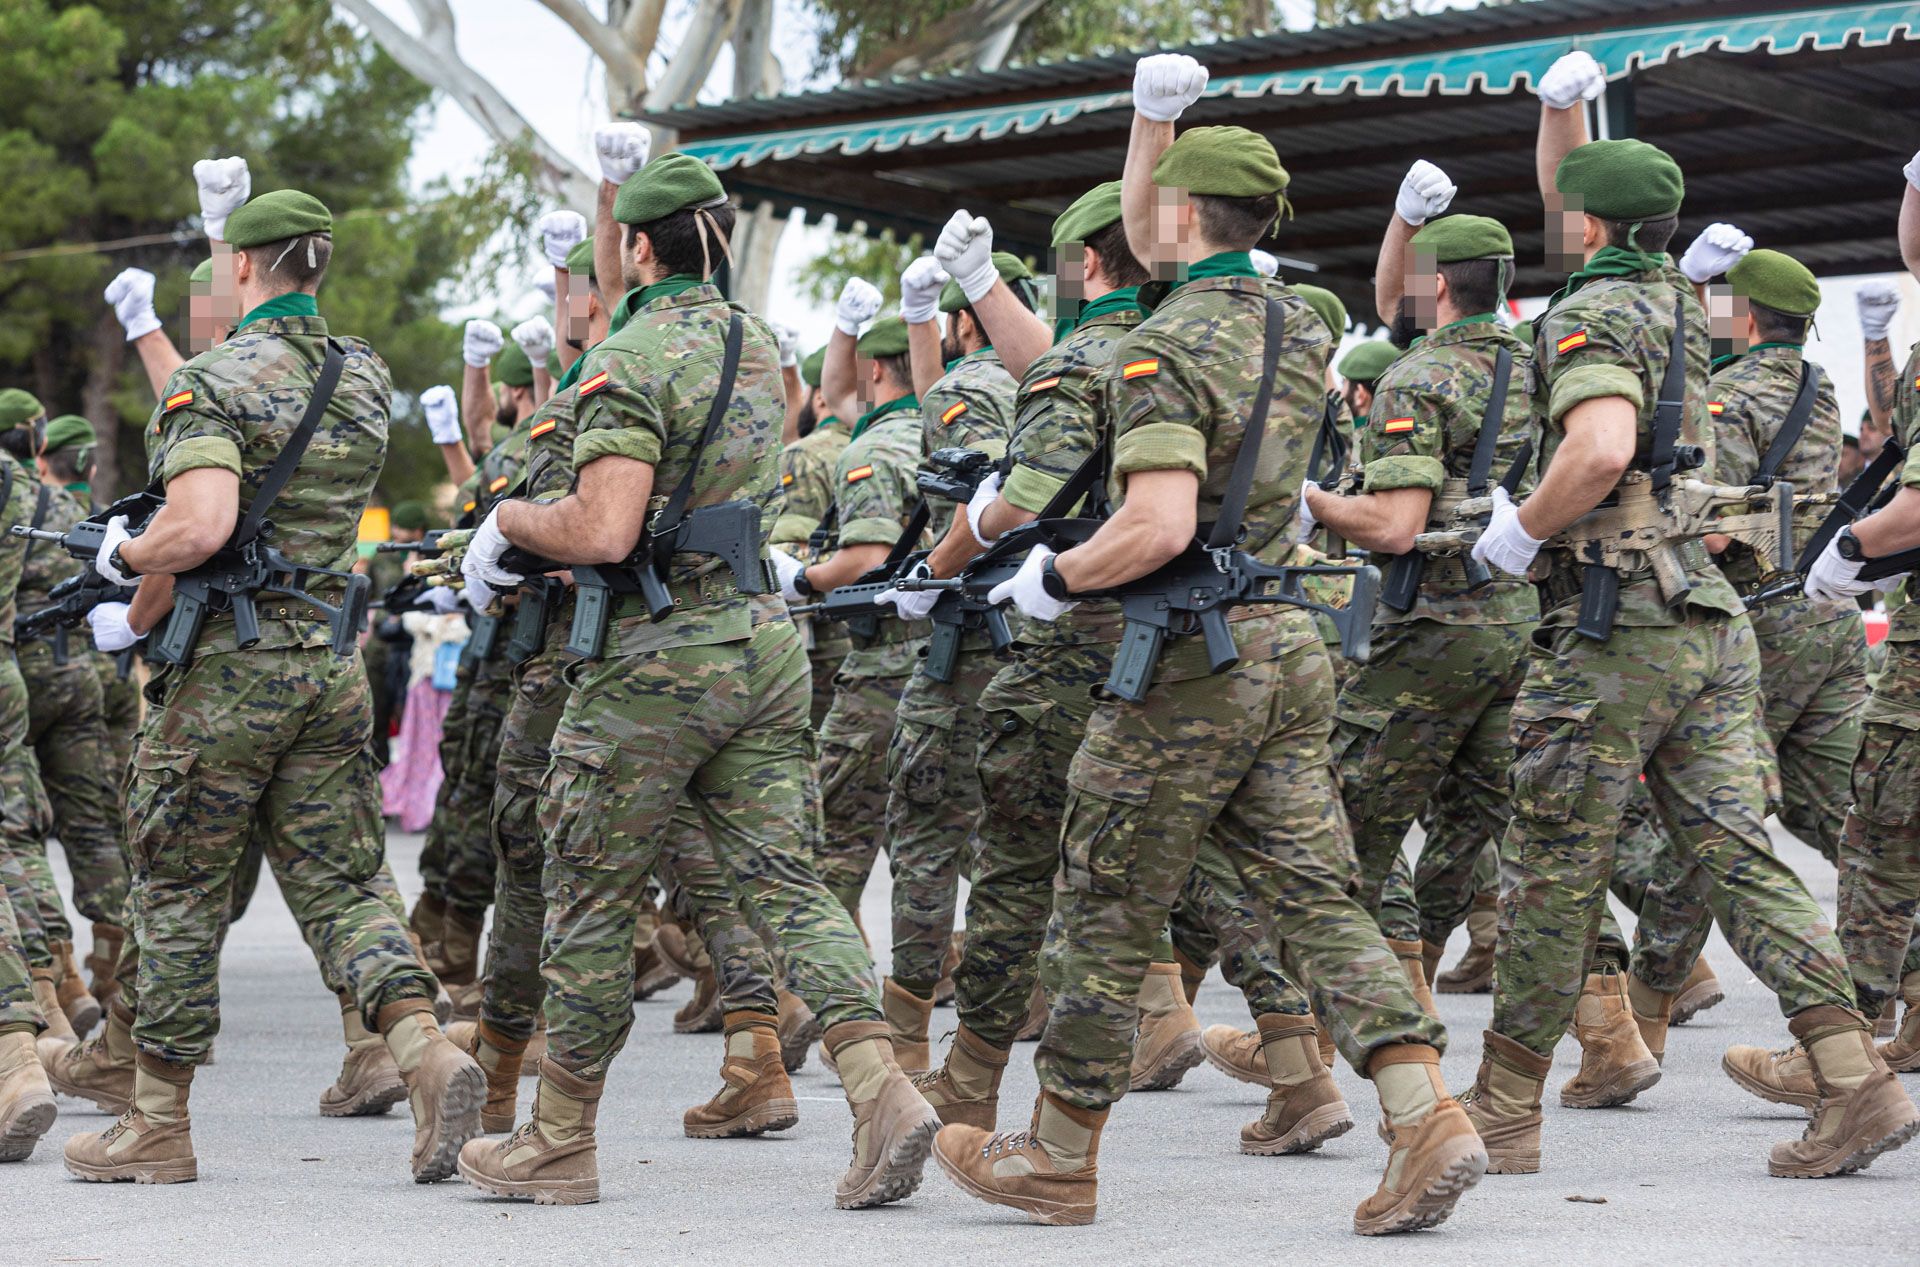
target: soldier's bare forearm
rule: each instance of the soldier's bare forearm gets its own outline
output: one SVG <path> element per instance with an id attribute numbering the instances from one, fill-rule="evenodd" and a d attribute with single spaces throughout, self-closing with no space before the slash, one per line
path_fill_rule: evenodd
<path id="1" fill-rule="evenodd" d="M 614 208 L 619 186 L 602 179 L 597 192 L 593 236 L 594 271 L 602 294 L 608 303 L 616 303 L 625 292 L 621 254 L 624 228 L 614 219 Z"/>
<path id="2" fill-rule="evenodd" d="M 1854 523 L 1853 532 L 1868 558 L 1877 558 L 1920 547 L 1920 488 L 1902 486 L 1885 508 Z"/>
<path id="3" fill-rule="evenodd" d="M 829 339 L 821 370 L 821 390 L 831 412 L 851 424 L 864 411 L 858 408 L 856 338 L 836 327 Z"/>
<path id="4" fill-rule="evenodd" d="M 1175 133 L 1173 123 L 1152 120 L 1136 112 L 1133 119 L 1123 176 L 1122 207 L 1127 243 L 1136 258 L 1155 277 L 1164 275 L 1155 265 L 1170 263 L 1174 258 L 1169 245 L 1159 245 L 1154 242 L 1158 188 L 1153 181 L 1152 172 L 1162 154 L 1172 143 Z"/>
<path id="5" fill-rule="evenodd" d="M 1384 234 L 1375 274 L 1376 309 L 1383 322 L 1391 326 L 1399 313 L 1405 292 L 1405 262 L 1411 240 L 1417 229 L 1395 213 L 1391 216 Z"/>
<path id="6" fill-rule="evenodd" d="M 945 373 L 939 328 L 935 321 L 908 324 L 909 355 L 915 393 L 924 398 Z"/>
<path id="7" fill-rule="evenodd" d="M 1562 160 L 1574 150 L 1590 142 L 1585 102 L 1577 102 L 1571 108 L 1559 109 L 1543 104 L 1536 146 L 1536 175 L 1539 188 L 1551 214 L 1557 208 L 1556 172 Z"/>
<path id="8" fill-rule="evenodd" d="M 1316 489 L 1307 490 L 1309 508 L 1321 524 L 1345 540 L 1372 552 L 1402 554 L 1413 548 L 1414 538 L 1425 526 L 1432 499 L 1431 490 L 1423 488 L 1404 488 L 1347 497 Z"/>
<path id="9" fill-rule="evenodd" d="M 617 455 L 595 459 L 579 469 L 575 493 L 550 503 L 510 499 L 498 508 L 499 528 L 512 544 L 551 561 L 594 565 L 619 562 L 631 554 L 641 538 L 653 485 L 654 467 L 649 463 Z"/>
<path id="10" fill-rule="evenodd" d="M 164 396 L 165 387 L 171 376 L 186 362 L 163 330 L 156 329 L 133 341 L 133 346 L 138 354 L 156 397 Z"/>
<path id="11" fill-rule="evenodd" d="M 1023 378 L 1032 362 L 1052 347 L 1052 331 L 1037 315 L 1027 308 L 1003 281 L 996 281 L 991 291 L 972 305 L 1003 365 L 1016 380 Z"/>
<path id="12" fill-rule="evenodd" d="M 1865 345 L 1865 373 L 1869 414 L 1876 427 L 1882 429 L 1889 428 L 1897 390 L 1897 380 L 1890 342 L 1886 337 L 1867 341 Z"/>
<path id="13" fill-rule="evenodd" d="M 1569 410 L 1564 420 L 1566 434 L 1535 490 L 1519 508 L 1521 526 L 1536 540 L 1551 537 L 1597 506 L 1608 495 L 1631 464 L 1635 452 L 1637 412 L 1630 400 L 1620 397 L 1607 397 L 1586 401 Z"/>
<path id="14" fill-rule="evenodd" d="M 490 367 L 465 365 L 463 371 L 461 398 L 462 419 L 468 438 L 468 448 L 474 457 L 483 457 L 492 448 L 492 426 L 495 409 L 490 379 Z"/>
<path id="15" fill-rule="evenodd" d="M 172 576 L 163 574 L 142 578 L 129 606 L 128 623 L 135 633 L 143 636 L 157 626 L 173 606 L 174 580 Z"/>
<path id="16" fill-rule="evenodd" d="M 1192 542 L 1197 526 L 1198 477 L 1188 469 L 1136 472 L 1126 477 L 1125 501 L 1086 543 L 1061 554 L 1054 567 L 1071 592 L 1089 592 L 1113 587 L 1148 575 L 1179 555 Z"/>
<path id="17" fill-rule="evenodd" d="M 805 571 L 808 581 L 818 594 L 853 582 L 885 561 L 890 548 L 884 544 L 867 543 L 842 547 L 824 561 L 809 566 Z"/>
<path id="18" fill-rule="evenodd" d="M 1910 272 L 1920 278 L 1920 189 L 1909 183 L 1905 189 L 1899 220 L 1898 237 L 1903 261 Z"/>
<path id="19" fill-rule="evenodd" d="M 984 548 L 971 531 L 964 507 L 955 515 L 948 533 L 934 549 L 928 559 L 928 568 L 936 578 L 948 578 L 957 574 L 965 563 Z"/>

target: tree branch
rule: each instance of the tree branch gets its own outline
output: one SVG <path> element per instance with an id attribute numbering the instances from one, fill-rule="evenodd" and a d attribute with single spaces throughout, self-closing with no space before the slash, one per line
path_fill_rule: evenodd
<path id="1" fill-rule="evenodd" d="M 646 105 L 651 109 L 691 104 L 710 73 L 719 53 L 731 37 L 739 18 L 744 0 L 700 0 L 675 53 L 658 82 L 647 94 Z"/>
<path id="2" fill-rule="evenodd" d="M 971 62 L 992 49 L 996 37 L 1005 28 L 1020 23 L 1040 8 L 1044 0 L 980 0 L 875 53 L 849 75 L 849 80 L 882 78 L 919 72 L 941 63 Z"/>
<path id="3" fill-rule="evenodd" d="M 644 59 L 635 55 L 634 49 L 619 32 L 598 19 L 578 0 L 537 0 L 547 9 L 566 23 L 601 61 L 608 74 L 628 86 L 628 95 L 643 91 L 646 83 L 646 67 Z"/>

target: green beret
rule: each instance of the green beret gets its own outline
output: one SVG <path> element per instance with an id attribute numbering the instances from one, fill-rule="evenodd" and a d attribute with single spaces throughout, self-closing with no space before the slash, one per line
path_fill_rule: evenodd
<path id="1" fill-rule="evenodd" d="M 38 398 L 20 388 L 0 389 L 0 430 L 11 429 L 44 417 L 45 410 Z"/>
<path id="2" fill-rule="evenodd" d="M 1371 340 L 1355 345 L 1335 366 L 1337 375 L 1350 382 L 1370 384 L 1377 380 L 1401 354 L 1392 344 L 1383 340 Z"/>
<path id="3" fill-rule="evenodd" d="M 416 500 L 402 501 L 394 506 L 390 514 L 390 523 L 393 528 L 415 530 L 426 530 L 430 524 L 429 510 L 424 503 Z"/>
<path id="4" fill-rule="evenodd" d="M 802 360 L 799 369 L 803 382 L 810 387 L 817 388 L 821 385 L 821 376 L 826 350 L 824 346 L 810 354 Z"/>
<path id="5" fill-rule="evenodd" d="M 1337 341 L 1345 329 L 1347 320 L 1347 312 L 1343 302 L 1332 292 L 1321 287 L 1307 284 L 1294 284 L 1291 288 L 1322 320 Z"/>
<path id="6" fill-rule="evenodd" d="M 726 201 L 726 193 L 717 176 L 705 163 L 684 153 L 673 153 L 648 163 L 621 185 L 615 200 L 614 218 L 624 224 L 643 225 L 688 208 L 718 206 Z"/>
<path id="7" fill-rule="evenodd" d="M 569 251 L 565 261 L 565 267 L 571 274 L 584 275 L 591 280 L 596 280 L 594 269 L 594 238 L 589 235 Z"/>
<path id="8" fill-rule="evenodd" d="M 1183 189 L 1193 194 L 1244 198 L 1283 193 L 1291 181 L 1270 141 L 1259 134 L 1238 126 L 1204 126 L 1187 129 L 1165 150 L 1153 170 L 1152 179 L 1157 186 Z"/>
<path id="9" fill-rule="evenodd" d="M 1023 261 L 1010 253 L 995 251 L 991 257 L 1001 281 L 1017 289 L 1017 283 L 1030 280 L 1033 275 Z M 949 280 L 941 291 L 938 307 L 940 312 L 949 314 L 957 312 L 970 306 L 964 292 L 956 281 Z M 1030 288 L 1027 293 L 1030 300 L 1033 294 Z"/>
<path id="10" fill-rule="evenodd" d="M 1632 223 L 1677 214 L 1684 197 L 1683 175 L 1677 163 L 1665 151 L 1637 139 L 1592 141 L 1573 150 L 1560 163 L 1555 176 L 1555 188 L 1570 199 L 1578 198 L 1580 210 L 1603 219 Z"/>
<path id="11" fill-rule="evenodd" d="M 855 348 L 859 355 L 870 358 L 896 357 L 906 355 L 909 349 L 908 332 L 905 321 L 897 316 L 878 319 L 858 341 Z"/>
<path id="12" fill-rule="evenodd" d="M 195 267 L 190 275 L 190 282 L 202 285 L 209 285 L 213 279 L 213 261 L 211 257 L 203 260 Z"/>
<path id="13" fill-rule="evenodd" d="M 1521 341 L 1529 345 L 1534 342 L 1535 334 L 1534 325 L 1531 320 L 1522 320 L 1514 325 L 1511 330 L 1512 334 Z"/>
<path id="14" fill-rule="evenodd" d="M 1819 307 L 1821 294 L 1817 279 L 1804 265 L 1786 254 L 1768 249 L 1758 249 L 1751 251 L 1727 272 L 1727 278 L 1734 291 L 1754 302 L 1789 316 L 1811 317 Z"/>
<path id="15" fill-rule="evenodd" d="M 66 449 L 92 446 L 97 443 L 97 435 L 90 421 L 78 415 L 66 414 L 50 420 L 45 433 L 44 451 L 50 453 Z"/>
<path id="16" fill-rule="evenodd" d="M 1080 196 L 1053 223 L 1051 244 L 1055 249 L 1070 243 L 1084 243 L 1089 237 L 1119 221 L 1122 216 L 1121 191 L 1123 182 L 1115 180 L 1097 186 Z"/>
<path id="17" fill-rule="evenodd" d="M 1496 220 L 1484 216 L 1455 214 L 1430 221 L 1416 232 L 1411 240 L 1416 252 L 1433 257 L 1436 263 L 1444 264 L 1483 259 L 1511 259 L 1514 255 L 1512 240 L 1506 228 Z"/>
<path id="18" fill-rule="evenodd" d="M 327 207 L 311 195 L 292 189 L 281 189 L 254 197 L 231 214 L 226 224 L 226 241 L 235 248 L 249 248 L 313 233 L 331 233 L 333 226 L 332 216 Z"/>
<path id="19" fill-rule="evenodd" d="M 494 360 L 491 370 L 491 381 L 511 387 L 531 388 L 534 380 L 534 368 L 527 354 L 518 343 L 509 339 L 505 348 Z"/>

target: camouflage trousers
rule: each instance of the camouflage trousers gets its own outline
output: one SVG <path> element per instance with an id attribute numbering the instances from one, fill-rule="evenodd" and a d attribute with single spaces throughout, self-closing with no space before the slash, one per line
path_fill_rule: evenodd
<path id="1" fill-rule="evenodd" d="M 448 905 L 475 919 L 484 915 L 493 898 L 495 883 L 491 825 L 501 728 L 512 696 L 513 668 L 501 655 L 474 665 L 462 662 L 444 723 L 440 751 L 443 776 L 420 862 L 424 891 L 441 896 Z"/>
<path id="2" fill-rule="evenodd" d="M 11 649 L 0 657 L 0 876 L 15 925 L 13 939 L 28 967 L 48 967 L 53 964 L 43 912 L 60 909 L 60 900 L 47 859 L 45 841 L 53 819 L 28 737 L 30 705 L 26 685 Z"/>
<path id="3" fill-rule="evenodd" d="M 1773 854 L 1764 831 L 1763 751 L 1758 741 L 1759 663 L 1749 620 L 1689 607 L 1680 626 L 1618 627 L 1604 643 L 1579 636 L 1564 606 L 1535 632 L 1525 682 L 1513 707 L 1512 821 L 1502 846 L 1503 885 L 1493 1030 L 1549 1056 L 1570 1022 L 1604 916 L 1620 820 L 1645 771 L 1647 792 L 1678 858 L 1699 864 L 1709 886 L 1707 902 L 1739 956 L 1778 997 L 1786 1016 L 1816 1005 L 1852 1006 L 1846 964 L 1831 926 L 1792 870 Z"/>
<path id="4" fill-rule="evenodd" d="M 1304 1016 L 1311 1010 L 1307 995 L 1286 976 L 1281 949 L 1274 944 L 1271 920 L 1254 906 L 1225 852 L 1203 840 L 1185 885 L 1169 916 L 1169 935 L 1175 949 L 1194 966 L 1207 969 L 1217 963 L 1227 982 L 1241 991 L 1251 1017 L 1276 1014 Z"/>
<path id="5" fill-rule="evenodd" d="M 109 773 L 116 791 L 122 786 L 130 760 L 134 740 L 142 721 L 143 705 L 140 690 L 140 669 L 135 661 L 129 661 L 127 675 L 121 676 L 119 657 L 93 652 L 92 660 L 102 686 L 103 709 L 112 764 Z"/>
<path id="6" fill-rule="evenodd" d="M 889 793 L 884 759 L 890 749 L 899 701 L 909 677 L 873 676 L 844 666 L 836 678 L 832 705 L 818 729 L 819 775 L 825 829 L 814 860 L 819 876 L 857 922 L 860 898 L 878 856 L 884 834 Z M 851 664 L 867 653 L 857 651 L 848 659 Z"/>
<path id="7" fill-rule="evenodd" d="M 1426 838 L 1413 873 L 1412 885 L 1420 938 L 1434 945 L 1444 945 L 1455 929 L 1465 922 L 1475 900 L 1479 895 L 1496 896 L 1499 888 L 1498 842 L 1505 829 L 1504 819 L 1498 831 L 1486 836 L 1477 815 L 1463 801 L 1466 795 L 1451 774 L 1442 779 L 1421 811 L 1420 819 Z M 1383 899 L 1383 927 L 1391 902 Z"/>
<path id="8" fill-rule="evenodd" d="M 810 673 L 810 722 L 817 732 L 823 725 L 835 696 L 835 678 L 842 663 L 852 649 L 852 642 L 839 622 L 817 622 L 808 617 L 798 617 L 795 622 L 806 642 Z"/>
<path id="9" fill-rule="evenodd" d="M 1242 658 L 1233 670 L 1209 677 L 1197 638 L 1172 643 L 1144 702 L 1099 702 L 1070 768 L 1055 897 L 1058 920 L 1042 952 L 1042 981 L 1053 1006 L 1035 1063 L 1044 1088 L 1081 1107 L 1104 1108 L 1127 1091 L 1141 980 L 1202 846 L 1221 850 L 1257 908 L 1272 913 L 1276 937 L 1327 1006 L 1324 1015 L 1348 1062 L 1363 1069 L 1373 1047 L 1402 1040 L 1444 1046 L 1444 1029 L 1423 1014 L 1376 924 L 1348 893 L 1357 865 L 1328 755 L 1334 692 L 1332 667 L 1309 619 L 1281 611 L 1234 623 Z"/>
<path id="10" fill-rule="evenodd" d="M 1863 742 L 1851 775 L 1853 801 L 1840 851 L 1839 923 L 1859 1008 L 1874 1017 L 1896 993 L 1903 974 L 1920 970 L 1920 939 L 1914 938 L 1916 912 L 1920 907 L 1920 737 L 1920 641 L 1887 642 L 1887 664 L 1875 685 L 1865 718 Z"/>
<path id="11" fill-rule="evenodd" d="M 139 949 L 135 1041 L 144 1052 L 172 1063 L 200 1064 L 219 1028 L 218 959 L 230 911 L 233 870 L 256 829 L 278 885 L 331 986 L 346 989 L 370 1029 L 381 1006 L 399 999 L 434 996 L 436 982 L 417 960 L 398 908 L 397 894 L 383 895 L 384 835 L 378 783 L 367 741 L 371 718 L 367 684 L 359 657 L 337 657 L 323 647 L 203 653 L 186 670 L 166 669 L 149 686 L 150 715 L 137 743 L 128 786 L 128 850 L 133 865 L 132 930 Z"/>
<path id="12" fill-rule="evenodd" d="M 940 683 L 917 669 L 903 689 L 885 765 L 889 790 L 886 812 L 887 849 L 892 880 L 892 976 L 897 985 L 923 998 L 932 998 L 952 935 L 962 873 L 969 870 L 982 799 L 977 757 L 983 732 L 982 712 L 977 702 L 1003 664 L 985 648 L 963 650 L 957 657 L 951 683 Z"/>
<path id="13" fill-rule="evenodd" d="M 36 1034 L 45 1027 L 45 1019 L 32 994 L 30 975 L 10 901 L 0 901 L 0 1034 L 19 1032 Z"/>
<path id="14" fill-rule="evenodd" d="M 22 675 L 28 686 L 29 736 L 52 812 L 53 829 L 66 855 L 72 877 L 74 906 L 90 921 L 117 925 L 123 917 L 128 895 L 128 871 L 122 840 L 123 809 L 109 746 L 101 685 L 90 656 L 76 653 L 64 664 L 56 664 L 52 641 L 34 640 L 17 647 Z M 64 907 L 56 901 L 54 908 L 41 914 L 48 936 L 71 942 L 73 935 Z"/>
<path id="15" fill-rule="evenodd" d="M 756 624 L 747 639 L 710 645 L 675 645 L 574 663 L 564 670 L 571 692 L 557 727 L 539 810 L 548 845 L 543 884 L 547 905 L 542 968 L 550 1059 L 583 1077 L 602 1078 L 626 1039 L 633 1013 L 633 948 L 639 905 L 683 801 L 696 817 L 738 900 L 774 933 L 786 958 L 792 987 L 826 1025 L 881 1017 L 865 946 L 850 917 L 819 880 L 811 862 L 820 827 L 805 653 L 793 624 L 781 617 Z"/>

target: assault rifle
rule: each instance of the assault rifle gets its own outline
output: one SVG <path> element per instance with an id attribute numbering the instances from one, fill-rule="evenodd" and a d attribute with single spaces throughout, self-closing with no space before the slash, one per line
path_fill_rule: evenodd
<path id="1" fill-rule="evenodd" d="M 47 594 L 49 605 L 16 617 L 15 634 L 19 642 L 46 636 L 52 644 L 54 664 L 65 665 L 69 658 L 67 633 L 83 623 L 94 608 L 106 602 L 130 602 L 137 587 L 124 587 L 107 580 L 89 567 L 54 586 Z M 118 653 L 123 659 L 131 652 Z"/>
<path id="2" fill-rule="evenodd" d="M 164 497 L 150 489 L 125 496 L 75 524 L 64 533 L 25 525 L 14 525 L 9 529 L 13 536 L 59 545 L 91 570 L 106 536 L 109 522 L 116 517 L 125 517 L 130 532 L 137 534 L 164 503 Z"/>

